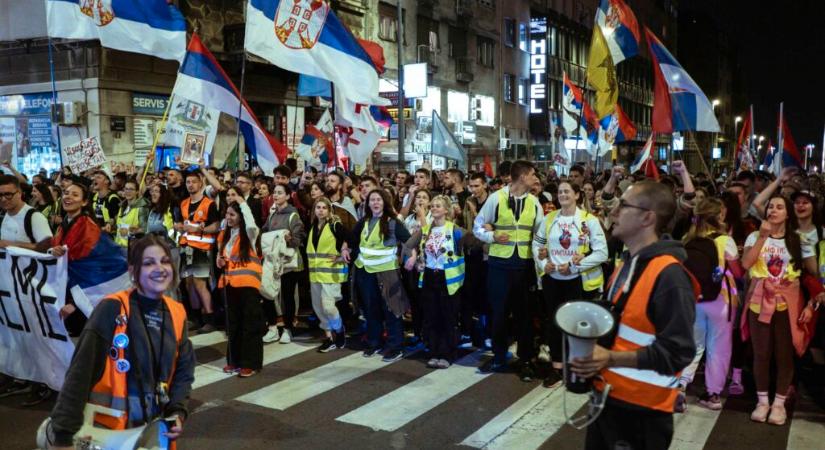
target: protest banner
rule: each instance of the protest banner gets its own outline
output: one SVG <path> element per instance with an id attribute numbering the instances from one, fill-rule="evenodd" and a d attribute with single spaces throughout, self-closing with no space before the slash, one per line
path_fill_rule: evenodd
<path id="1" fill-rule="evenodd" d="M 0 251 L 0 372 L 21 379 L 44 383 L 54 390 L 60 390 L 74 351 L 74 346 L 59 315 L 60 309 L 64 306 L 67 278 L 67 257 L 56 258 L 50 255 L 13 247 Z"/>
<path id="2" fill-rule="evenodd" d="M 65 163 L 71 167 L 73 173 L 81 173 L 87 170 L 99 167 L 106 163 L 106 158 L 103 151 L 100 146 L 96 137 L 91 137 L 82 140 L 76 144 L 68 146 L 64 149 Z"/>

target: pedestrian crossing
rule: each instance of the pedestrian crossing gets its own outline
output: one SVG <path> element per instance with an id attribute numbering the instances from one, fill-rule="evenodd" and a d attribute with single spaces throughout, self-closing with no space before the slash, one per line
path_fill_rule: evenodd
<path id="1" fill-rule="evenodd" d="M 199 440 L 198 434 L 210 435 L 225 426 L 231 414 L 234 439 L 223 441 L 223 448 L 270 448 L 273 440 L 309 448 L 325 448 L 333 443 L 342 448 L 435 448 L 456 447 L 492 449 L 584 448 L 584 434 L 566 425 L 566 416 L 579 416 L 585 411 L 589 396 L 566 393 L 563 387 L 545 388 L 538 383 L 524 384 L 513 374 L 478 374 L 476 368 L 490 356 L 480 351 L 465 354 L 448 370 L 431 370 L 424 367 L 426 355 L 385 364 L 379 357 L 365 358 L 359 352 L 347 349 L 325 354 L 314 352 L 319 342 L 298 339 L 289 345 L 275 343 L 264 346 L 264 368 L 258 377 L 241 379 L 222 373 L 224 359 L 214 359 L 197 365 L 192 397 L 199 406 L 187 422 L 187 432 L 182 448 L 211 448 L 208 440 Z M 710 411 L 696 404 L 694 398 L 685 414 L 675 414 L 672 450 L 724 449 L 729 450 L 746 447 L 719 444 L 734 426 L 741 435 L 782 434 L 783 438 L 771 439 L 771 445 L 750 448 L 783 448 L 794 450 L 820 448 L 825 438 L 825 413 L 816 406 L 801 402 L 789 425 L 777 427 L 749 422 L 749 400 L 737 399 L 739 405 L 729 409 L 727 402 L 722 411 Z M 198 348 L 225 349 L 225 338 L 206 335 L 192 342 Z"/>

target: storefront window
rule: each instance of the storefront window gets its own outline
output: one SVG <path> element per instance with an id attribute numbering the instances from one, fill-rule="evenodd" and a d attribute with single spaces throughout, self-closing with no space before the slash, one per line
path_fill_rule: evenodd
<path id="1" fill-rule="evenodd" d="M 53 129 L 51 119 L 51 93 L 0 96 L 0 161 L 10 161 L 18 171 L 26 175 L 30 178 L 42 169 L 51 172 L 60 170 L 60 155 L 55 149 L 56 136 L 53 135 Z"/>
<path id="2" fill-rule="evenodd" d="M 465 92 L 454 91 L 450 90 L 448 93 L 448 122 L 456 122 L 469 120 L 469 95 Z"/>

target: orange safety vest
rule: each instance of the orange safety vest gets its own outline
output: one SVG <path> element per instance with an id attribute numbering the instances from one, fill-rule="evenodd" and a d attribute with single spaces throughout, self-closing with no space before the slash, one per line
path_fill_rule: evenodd
<path id="1" fill-rule="evenodd" d="M 189 224 L 196 225 L 202 223 L 207 226 L 208 211 L 213 202 L 205 196 L 200 202 L 191 220 L 189 220 L 189 207 L 191 202 L 191 198 L 186 198 L 181 205 L 181 210 L 184 221 Z M 187 246 L 208 252 L 215 241 L 215 234 L 205 233 L 190 233 L 184 232 L 178 241 L 181 246 Z"/>
<path id="2" fill-rule="evenodd" d="M 115 347 L 113 338 L 113 343 L 106 361 L 103 374 L 92 389 L 88 402 L 123 412 L 117 417 L 99 413 L 95 413 L 95 423 L 109 429 L 116 430 L 122 430 L 127 428 L 129 414 L 128 409 L 127 370 L 117 371 L 117 360 L 125 360 L 125 348 Z M 172 382 L 178 357 L 178 349 L 181 342 L 186 321 L 186 313 L 182 304 L 167 296 L 163 296 L 162 298 L 171 316 L 177 342 L 173 363 L 166 381 L 169 386 Z M 126 333 L 130 315 L 130 295 L 134 289 L 128 289 L 116 293 L 105 298 L 118 300 L 121 305 L 120 313 L 116 319 L 116 325 L 113 336 Z"/>
<path id="3" fill-rule="evenodd" d="M 230 257 L 218 282 L 218 287 L 222 288 L 227 285 L 238 288 L 247 287 L 259 290 L 261 286 L 262 270 L 261 259 L 258 257 L 253 244 L 250 247 L 249 261 L 245 262 L 241 261 L 240 256 L 240 236 L 235 241 L 230 252 Z M 226 230 L 222 230 L 218 235 L 219 251 L 218 257 L 222 257 L 224 250 L 222 242 Z"/>
<path id="4" fill-rule="evenodd" d="M 674 375 L 663 375 L 653 370 L 646 370 L 631 368 L 610 367 L 603 369 L 600 374 L 603 379 L 594 378 L 594 386 L 599 392 L 603 391 L 605 383 L 612 385 L 609 396 L 627 403 L 672 414 L 678 393 L 678 382 L 681 371 Z M 678 260 L 670 255 L 661 255 L 650 260 L 640 277 L 631 289 L 627 303 L 621 315 L 618 331 L 610 351 L 635 351 L 652 343 L 656 338 L 656 330 L 647 315 L 647 307 L 657 279 L 664 269 L 673 264 L 679 264 Z M 618 287 L 612 299 L 614 305 L 622 294 L 622 290 Z M 609 284 L 613 285 L 620 269 L 617 266 Z"/>

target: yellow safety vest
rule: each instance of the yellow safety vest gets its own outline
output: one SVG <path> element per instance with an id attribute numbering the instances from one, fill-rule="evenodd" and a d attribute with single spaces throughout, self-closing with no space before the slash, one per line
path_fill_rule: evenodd
<path id="1" fill-rule="evenodd" d="M 465 270 L 464 257 L 456 252 L 456 243 L 453 237 L 454 223 L 446 220 L 445 225 L 445 233 L 449 238 L 444 240 L 444 249 L 448 257 L 444 265 L 445 278 L 449 295 L 454 295 L 463 284 L 465 276 Z M 431 229 L 431 225 L 427 224 L 422 229 L 422 237 L 419 250 L 423 258 L 427 238 Z M 424 273 L 422 272 L 419 278 L 418 287 L 423 288 Z"/>
<path id="2" fill-rule="evenodd" d="M 604 284 L 604 277 L 600 264 L 594 267 L 580 273 L 584 291 L 589 292 L 597 290 L 601 290 Z M 547 247 L 549 252 L 549 237 L 552 226 L 559 214 L 561 210 L 555 210 L 548 213 L 545 228 L 545 236 L 548 241 Z M 596 217 L 585 210 L 577 207 L 575 222 L 578 224 L 586 223 L 587 220 Z M 579 254 L 586 255 L 591 252 L 589 236 L 583 244 L 579 245 L 577 251 Z"/>
<path id="3" fill-rule="evenodd" d="M 99 194 L 95 193 L 93 197 L 92 203 L 96 218 L 100 213 L 104 222 L 107 223 L 110 221 L 110 217 L 109 212 L 107 206 L 108 201 L 113 197 L 117 198 L 117 193 L 111 192 L 102 203 L 99 203 Z"/>
<path id="4" fill-rule="evenodd" d="M 317 250 L 313 243 L 314 237 L 315 227 L 311 227 L 308 238 L 307 249 L 307 254 L 309 273 L 309 281 L 315 283 L 342 283 L 347 280 L 348 272 L 347 264 L 343 262 L 332 262 L 331 257 L 340 257 L 340 253 L 336 248 L 336 240 L 331 229 L 331 224 L 327 223 L 323 226 L 318 242 Z"/>
<path id="5" fill-rule="evenodd" d="M 360 252 L 355 264 L 357 268 L 362 268 L 369 273 L 376 273 L 398 269 L 397 251 L 397 247 L 388 247 L 383 244 L 384 238 L 381 234 L 380 229 L 380 223 L 376 223 L 370 233 L 368 220 L 365 220 L 361 235 L 360 246 Z"/>
<path id="6" fill-rule="evenodd" d="M 490 246 L 489 255 L 495 257 L 507 259 L 513 256 L 514 248 L 518 248 L 518 256 L 522 259 L 532 259 L 532 251 L 533 227 L 536 217 L 536 208 L 537 200 L 531 193 L 525 197 L 523 210 L 517 222 L 508 204 L 508 193 L 501 189 L 498 193 L 498 216 L 495 224 L 495 233 L 504 232 L 510 237 L 509 242 L 501 244 L 494 241 Z"/>
<path id="7" fill-rule="evenodd" d="M 128 231 L 131 227 L 135 227 L 139 225 L 139 219 L 140 207 L 131 207 L 127 205 L 123 205 L 121 213 L 118 216 L 116 222 L 115 243 L 122 247 L 128 247 L 129 235 Z M 127 235 L 121 235 L 120 230 L 122 229 L 127 229 Z M 122 214 L 124 209 L 125 207 L 126 213 Z"/>

